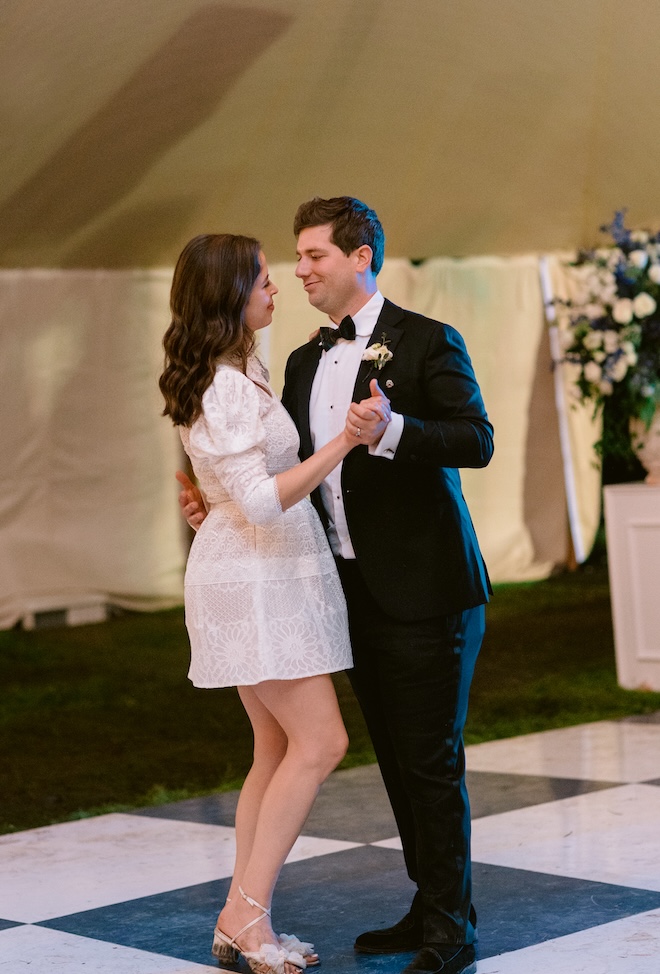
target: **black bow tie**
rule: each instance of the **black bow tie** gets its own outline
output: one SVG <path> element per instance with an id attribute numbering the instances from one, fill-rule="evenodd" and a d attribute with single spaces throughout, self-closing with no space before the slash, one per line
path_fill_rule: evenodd
<path id="1" fill-rule="evenodd" d="M 356 336 L 356 331 L 354 321 L 350 316 L 346 316 L 342 320 L 338 328 L 333 328 L 326 326 L 320 327 L 320 344 L 325 351 L 329 351 L 341 337 L 347 340 L 354 340 Z"/>

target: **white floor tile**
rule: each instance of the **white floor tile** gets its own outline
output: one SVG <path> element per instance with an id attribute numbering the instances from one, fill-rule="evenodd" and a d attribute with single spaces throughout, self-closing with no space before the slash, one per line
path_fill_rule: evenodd
<path id="1" fill-rule="evenodd" d="M 558 729 L 470 746 L 466 750 L 468 770 L 545 776 L 597 781 L 626 782 L 641 782 L 660 778 L 660 724 L 644 724 L 603 721 L 578 726 Z"/>
<path id="2" fill-rule="evenodd" d="M 506 954 L 479 961 L 477 967 L 478 974 L 634 974 L 656 974 L 660 968 L 660 910 L 640 914 Z"/>
<path id="3" fill-rule="evenodd" d="M 32 923 L 230 876 L 235 854 L 234 828 L 122 814 L 111 814 L 0 837 L 0 870 L 3 880 L 0 896 L 0 918 L 25 923 Z M 354 847 L 356 843 L 306 837 L 298 839 L 287 861 L 296 861 Z"/>
<path id="4" fill-rule="evenodd" d="M 206 972 L 218 972 L 218 967 L 198 964 L 44 928 L 29 926 L 22 926 L 0 931 L 0 974 L 18 974 L 32 966 L 34 970 L 46 970 L 51 974 L 128 974 L 202 974 Z"/>
<path id="5" fill-rule="evenodd" d="M 393 849 L 400 851 L 402 851 L 402 845 L 400 837 L 397 836 L 390 839 L 381 840 L 371 843 L 372 845 L 384 848 Z"/>
<path id="6" fill-rule="evenodd" d="M 472 854 L 474 861 L 644 889 L 660 891 L 660 787 L 639 784 L 621 786 L 482 818 L 473 822 Z"/>

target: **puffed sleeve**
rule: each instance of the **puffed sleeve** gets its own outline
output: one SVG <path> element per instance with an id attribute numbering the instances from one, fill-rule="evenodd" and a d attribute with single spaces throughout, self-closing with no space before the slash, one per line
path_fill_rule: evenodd
<path id="1" fill-rule="evenodd" d="M 189 439 L 192 457 L 199 456 L 209 462 L 218 480 L 249 521 L 256 525 L 267 524 L 282 513 L 275 477 L 267 474 L 265 459 L 265 432 L 260 414 L 258 392 L 252 381 L 235 369 L 218 369 L 212 385 L 206 390 L 203 399 L 203 412 L 190 429 Z"/>

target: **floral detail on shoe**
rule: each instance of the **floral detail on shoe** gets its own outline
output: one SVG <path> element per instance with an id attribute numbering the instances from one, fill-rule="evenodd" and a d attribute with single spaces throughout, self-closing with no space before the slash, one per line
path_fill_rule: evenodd
<path id="1" fill-rule="evenodd" d="M 319 960 L 318 955 L 314 949 L 314 944 L 309 942 L 302 942 L 296 936 L 283 933 L 278 935 L 278 939 L 281 945 L 285 950 L 297 952 L 304 957 L 307 967 L 315 966 L 319 964 Z"/>

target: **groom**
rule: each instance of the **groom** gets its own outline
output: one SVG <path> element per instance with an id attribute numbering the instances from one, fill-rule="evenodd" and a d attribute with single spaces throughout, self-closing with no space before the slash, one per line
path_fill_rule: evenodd
<path id="1" fill-rule="evenodd" d="M 463 737 L 471 678 L 484 633 L 484 606 L 491 590 L 461 486 L 458 468 L 487 466 L 493 451 L 492 430 L 463 340 L 453 328 L 397 307 L 380 294 L 375 279 L 383 263 L 384 233 L 375 212 L 355 198 L 315 199 L 301 205 L 294 218 L 298 262 L 296 271 L 313 306 L 329 316 L 328 328 L 289 356 L 282 400 L 300 431 L 302 460 L 342 430 L 349 405 L 357 436 L 380 419 L 359 403 L 382 390 L 391 402 L 392 419 L 376 446 L 354 449 L 313 495 L 333 549 L 347 601 L 355 667 L 349 674 L 369 730 L 400 833 L 407 870 L 418 889 L 407 915 L 391 928 L 363 933 L 356 939 L 355 950 L 366 953 L 418 952 L 403 974 L 472 974 L 475 970 L 476 915 L 471 904 L 470 817 L 466 788 Z"/>

